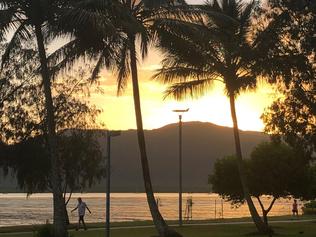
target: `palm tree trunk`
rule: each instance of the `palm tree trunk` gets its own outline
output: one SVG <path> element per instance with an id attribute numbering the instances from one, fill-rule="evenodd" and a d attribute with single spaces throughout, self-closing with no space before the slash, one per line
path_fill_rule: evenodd
<path id="1" fill-rule="evenodd" d="M 230 99 L 231 115 L 233 122 L 233 126 L 235 142 L 235 146 L 238 164 L 238 168 L 241 182 L 245 199 L 246 199 L 250 213 L 255 224 L 259 232 L 265 234 L 270 232 L 268 226 L 264 223 L 260 217 L 252 200 L 250 194 L 246 181 L 246 177 L 245 168 L 243 162 L 239 132 L 238 124 L 235 105 L 235 98 L 233 93 L 232 92 L 229 96 Z"/>
<path id="2" fill-rule="evenodd" d="M 139 87 L 138 82 L 137 61 L 135 45 L 135 36 L 129 36 L 130 42 L 130 62 L 132 78 L 133 90 L 134 103 L 136 119 L 138 140 L 142 168 L 144 184 L 148 203 L 151 214 L 156 228 L 158 232 L 160 237 L 171 237 L 182 236 L 174 231 L 167 225 L 159 211 L 153 192 L 148 161 L 147 156 L 145 139 L 143 127 L 141 108 L 140 99 Z"/>
<path id="3" fill-rule="evenodd" d="M 57 145 L 54 114 L 54 109 L 51 90 L 51 86 L 50 77 L 48 69 L 46 53 L 44 45 L 44 41 L 42 33 L 41 25 L 35 26 L 35 30 L 40 60 L 41 66 L 41 74 L 44 87 L 45 100 L 46 114 L 47 134 L 48 142 L 48 153 L 51 163 L 51 179 L 53 195 L 54 225 L 54 237 L 67 237 L 68 235 L 66 227 L 64 208 L 64 200 L 62 195 L 60 175 L 60 168 L 57 150 Z"/>

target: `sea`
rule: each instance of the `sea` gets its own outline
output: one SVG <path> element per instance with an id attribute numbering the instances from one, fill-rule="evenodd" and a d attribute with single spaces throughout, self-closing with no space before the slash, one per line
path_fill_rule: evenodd
<path id="1" fill-rule="evenodd" d="M 52 223 L 53 208 L 52 205 L 52 194 L 47 193 L 28 196 L 22 193 L 12 193 L 8 194 L 0 194 L 0 227 L 20 225 L 29 225 L 42 224 L 48 222 Z M 205 193 L 183 193 L 183 218 L 192 218 L 192 220 L 199 220 L 246 217 L 250 215 L 246 203 L 237 207 L 222 199 L 217 194 Z M 111 204 L 110 217 L 112 222 L 122 222 L 147 220 L 151 220 L 145 193 L 111 193 Z M 90 209 L 92 213 L 86 213 L 85 220 L 92 223 L 105 221 L 105 205 L 106 195 L 103 193 L 75 193 L 72 197 L 67 207 L 69 214 L 70 222 L 76 223 L 78 216 L 77 212 L 69 212 L 76 207 L 78 197 L 81 197 Z M 178 217 L 178 193 L 156 193 L 155 196 L 159 204 L 159 208 L 163 216 L 167 220 L 176 220 Z M 290 215 L 293 200 L 289 199 L 278 199 L 275 204 L 269 215 L 271 216 Z M 263 203 L 267 208 L 271 201 L 271 197 L 263 197 Z M 188 204 L 190 199 L 192 200 L 192 208 L 190 213 Z M 254 198 L 255 205 L 259 205 Z"/>

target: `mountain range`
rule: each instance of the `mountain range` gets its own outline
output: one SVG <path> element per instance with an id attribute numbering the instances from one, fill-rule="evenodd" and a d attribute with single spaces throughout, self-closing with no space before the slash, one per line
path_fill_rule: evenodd
<path id="1" fill-rule="evenodd" d="M 210 187 L 208 184 L 208 176 L 212 171 L 213 165 L 216 159 L 220 159 L 224 156 L 234 154 L 234 146 L 233 129 L 228 127 L 223 127 L 209 123 L 197 122 L 185 122 L 183 126 L 182 136 L 183 140 L 183 192 L 210 192 Z M 178 156 L 179 142 L 178 124 L 171 124 L 161 128 L 152 130 L 145 130 L 145 134 L 147 145 L 147 150 L 152 179 L 153 187 L 155 192 L 177 192 L 178 188 L 178 164 L 179 160 Z M 112 174 L 111 179 L 113 192 L 144 192 L 136 130 L 122 131 L 120 136 L 111 138 L 111 152 Z M 248 157 L 255 146 L 261 142 L 269 140 L 268 136 L 260 132 L 248 131 L 240 131 L 240 135 L 244 157 Z M 15 179 L 10 177 L 5 180 L 1 179 L 0 184 L 0 192 L 4 192 L 17 191 Z M 103 192 L 105 189 L 105 182 L 103 181 L 89 190 L 89 192 Z M 106 141 L 105 136 L 98 139 L 105 153 Z"/>

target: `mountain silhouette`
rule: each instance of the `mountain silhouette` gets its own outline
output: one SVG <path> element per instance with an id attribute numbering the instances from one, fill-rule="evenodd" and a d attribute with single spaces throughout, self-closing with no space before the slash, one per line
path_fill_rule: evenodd
<path id="1" fill-rule="evenodd" d="M 234 154 L 235 149 L 232 128 L 218 126 L 210 123 L 194 122 L 187 122 L 183 124 L 183 189 L 187 192 L 206 192 L 211 190 L 208 184 L 208 175 L 211 173 L 215 160 L 221 158 L 226 155 Z M 176 192 L 178 189 L 178 124 L 171 124 L 161 128 L 152 130 L 146 130 L 145 133 L 147 144 L 147 150 L 153 185 L 155 192 Z M 144 190 L 142 176 L 137 140 L 137 135 L 135 129 L 122 132 L 121 136 L 112 138 L 111 147 L 112 177 L 112 183 L 113 191 L 118 191 L 139 192 Z M 244 131 L 240 132 L 243 153 L 245 157 L 249 156 L 251 151 L 258 143 L 268 140 L 268 136 L 260 132 Z"/>
<path id="2" fill-rule="evenodd" d="M 226 155 L 234 154 L 234 141 L 232 128 L 215 125 L 210 123 L 196 122 L 187 122 L 183 124 L 183 188 L 183 192 L 207 192 L 211 191 L 208 181 L 208 175 L 211 173 L 215 160 L 221 158 Z M 155 192 L 178 192 L 178 124 L 171 124 L 158 129 L 150 130 L 145 131 L 147 150 L 153 186 Z M 136 130 L 122 131 L 120 136 L 111 138 L 111 152 L 112 174 L 111 179 L 113 192 L 144 192 L 140 157 L 138 147 Z M 260 132 L 246 131 L 240 131 L 240 135 L 243 153 L 245 158 L 249 156 L 252 150 L 258 143 L 268 140 L 268 136 Z M 10 176 L 5 180 L 0 183 L 0 191 L 5 192 L 16 191 L 16 181 Z M 105 192 L 105 182 L 103 181 L 86 192 Z M 106 141 L 105 137 L 98 138 L 104 153 L 105 153 Z"/>

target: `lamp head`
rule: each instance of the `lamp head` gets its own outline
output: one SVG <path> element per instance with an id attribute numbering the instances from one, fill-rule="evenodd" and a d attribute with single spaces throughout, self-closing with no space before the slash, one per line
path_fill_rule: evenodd
<path id="1" fill-rule="evenodd" d="M 190 111 L 189 110 L 189 108 L 184 110 L 179 109 L 177 110 L 173 110 L 173 112 L 182 113 Z"/>

